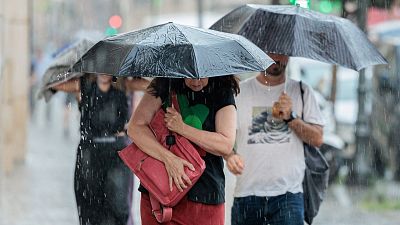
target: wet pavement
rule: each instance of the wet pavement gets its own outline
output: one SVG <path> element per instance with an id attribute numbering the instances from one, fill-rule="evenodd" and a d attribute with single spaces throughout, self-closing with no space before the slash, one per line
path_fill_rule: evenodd
<path id="1" fill-rule="evenodd" d="M 76 135 L 68 139 L 63 138 L 62 120 L 63 106 L 58 104 L 56 100 L 52 105 L 54 110 L 51 114 L 50 120 L 45 119 L 45 107 L 41 104 L 37 116 L 37 121 L 29 123 L 28 138 L 28 149 L 25 163 L 18 166 L 12 173 L 2 177 L 1 202 L 1 207 L 2 217 L 0 220 L 0 225 L 67 225 L 78 224 L 73 187 L 73 177 L 75 154 L 78 137 Z M 76 134 L 76 122 L 71 127 L 75 132 L 70 132 Z"/>
<path id="2" fill-rule="evenodd" d="M 73 176 L 76 148 L 79 140 L 78 127 L 78 114 L 76 106 L 72 107 L 70 120 L 72 137 L 65 138 L 62 126 L 63 105 L 61 99 L 53 99 L 50 121 L 46 122 L 45 105 L 40 105 L 38 114 L 35 123 L 30 123 L 29 128 L 28 153 L 25 163 L 10 174 L 1 177 L 1 184 L 0 225 L 78 225 L 78 220 L 73 189 Z M 332 225 L 400 225 L 400 211 L 370 211 L 362 208 L 355 199 L 362 192 L 355 190 L 348 192 L 342 188 L 333 187 L 329 191 L 327 199 L 323 204 L 320 213 L 313 224 Z M 231 175 L 227 175 L 227 224 L 229 225 L 231 199 L 235 178 Z M 136 224 L 139 224 L 138 209 L 134 208 Z M 138 194 L 136 191 L 136 199 Z"/>
<path id="3" fill-rule="evenodd" d="M 0 225 L 79 225 L 78 218 L 73 187 L 73 178 L 75 163 L 76 151 L 79 141 L 79 113 L 76 105 L 69 105 L 69 132 L 65 132 L 63 128 L 64 104 L 64 96 L 60 95 L 52 99 L 49 107 L 42 102 L 38 103 L 37 110 L 28 126 L 28 146 L 26 159 L 25 163 L 20 165 L 10 174 L 0 176 Z M 136 203 L 132 210 L 137 215 L 139 215 Z M 139 224 L 139 217 L 134 218 L 135 224 Z M 138 192 L 135 192 L 134 198 L 138 199 Z"/>

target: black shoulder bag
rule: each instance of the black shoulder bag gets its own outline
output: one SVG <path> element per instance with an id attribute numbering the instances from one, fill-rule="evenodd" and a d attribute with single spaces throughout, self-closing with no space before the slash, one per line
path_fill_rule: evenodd
<path id="1" fill-rule="evenodd" d="M 329 172 L 329 165 L 323 155 L 318 148 L 312 146 L 304 142 L 304 151 L 306 168 L 303 182 L 304 204 L 304 214 L 306 222 L 311 225 L 314 218 L 317 214 L 319 210 L 321 204 L 323 200 L 328 186 Z M 304 91 L 302 86 L 302 82 L 300 80 L 300 88 L 303 107 L 302 119 L 304 119 Z"/>

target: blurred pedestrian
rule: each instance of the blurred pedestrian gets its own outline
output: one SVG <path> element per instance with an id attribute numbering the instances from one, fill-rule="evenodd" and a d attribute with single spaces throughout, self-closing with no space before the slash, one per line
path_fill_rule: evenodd
<path id="1" fill-rule="evenodd" d="M 126 225 L 129 218 L 131 203 L 132 174 L 118 156 L 117 151 L 123 149 L 126 145 L 126 135 L 125 128 L 128 118 L 128 108 L 126 95 L 123 91 L 119 90 L 112 85 L 112 76 L 98 75 L 94 80 L 87 75 L 80 78 L 71 80 L 52 88 L 52 89 L 73 93 L 79 93 L 79 107 L 81 114 L 81 138 L 77 153 L 74 182 L 76 199 L 79 217 L 81 225 Z"/>
<path id="2" fill-rule="evenodd" d="M 64 106 L 63 125 L 63 134 L 65 138 L 69 138 L 70 136 L 70 119 L 71 109 L 72 105 L 76 103 L 76 98 L 79 97 L 76 93 L 66 93 L 65 96 L 64 102 Z"/>
<path id="3" fill-rule="evenodd" d="M 32 57 L 31 62 L 30 70 L 29 85 L 29 107 L 30 117 L 31 121 L 34 121 L 33 116 L 35 111 L 36 101 L 35 94 L 36 96 L 37 82 L 38 84 L 37 79 L 38 77 L 36 71 L 37 63 L 35 57 Z"/>
<path id="4" fill-rule="evenodd" d="M 131 117 L 131 116 L 134 112 L 144 93 L 143 91 L 146 90 L 150 82 L 149 80 L 142 78 L 131 77 L 127 77 L 124 81 L 124 86 L 125 88 L 128 101 L 128 116 Z"/>
<path id="5" fill-rule="evenodd" d="M 249 224 L 256 225 L 270 224 L 289 225 L 304 225 L 304 205 L 302 184 L 305 170 L 305 164 L 303 142 L 316 146 L 322 145 L 323 119 L 311 88 L 302 83 L 304 94 L 304 108 L 301 96 L 300 83 L 287 78 L 285 72 L 289 57 L 284 55 L 268 54 L 276 63 L 272 65 L 264 72 L 253 78 L 241 82 L 241 93 L 236 100 L 238 111 L 238 130 L 236 140 L 237 147 L 236 152 L 226 157 L 228 169 L 237 176 L 237 181 L 234 194 L 234 201 L 231 214 L 232 225 L 245 225 Z M 304 120 L 300 117 L 304 112 Z"/>
<path id="6" fill-rule="evenodd" d="M 218 77 L 195 79 L 179 79 L 157 78 L 153 80 L 128 125 L 128 133 L 134 142 L 145 152 L 151 156 L 163 162 L 170 179 L 170 189 L 175 188 L 182 191 L 190 181 L 184 171 L 185 166 L 193 170 L 193 165 L 173 154 L 156 141 L 155 137 L 149 128 L 149 124 L 156 112 L 162 107 L 166 109 L 165 121 L 168 128 L 186 138 L 204 150 L 203 158 L 206 164 L 206 169 L 199 179 L 188 192 L 187 196 L 178 203 L 173 209 L 172 221 L 165 224 L 218 225 L 224 225 L 225 177 L 223 171 L 223 160 L 222 156 L 229 155 L 233 147 L 236 129 L 236 114 L 234 96 L 239 90 L 238 83 L 233 76 Z M 141 212 L 142 224 L 148 225 L 159 224 L 153 214 L 148 191 L 141 185 Z M 171 85 L 171 91 L 177 94 L 180 110 L 188 112 L 185 118 L 173 108 L 166 106 L 170 95 L 169 85 Z"/>

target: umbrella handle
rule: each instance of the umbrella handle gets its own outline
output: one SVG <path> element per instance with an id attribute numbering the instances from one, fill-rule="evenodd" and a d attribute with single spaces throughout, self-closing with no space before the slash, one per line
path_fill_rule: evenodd
<path id="1" fill-rule="evenodd" d="M 173 134 L 171 130 L 169 130 L 169 134 L 166 138 L 166 144 L 169 146 L 169 150 L 172 146 L 172 145 L 176 144 L 176 140 L 174 135 Z M 173 102 L 171 91 L 172 81 L 170 77 L 169 82 L 169 86 L 168 91 L 169 89 L 168 96 L 169 100 L 168 107 L 173 107 L 173 105 L 172 100 Z"/>
<path id="2" fill-rule="evenodd" d="M 283 90 L 284 94 L 287 94 L 287 75 L 285 78 L 284 87 L 284 92 Z"/>

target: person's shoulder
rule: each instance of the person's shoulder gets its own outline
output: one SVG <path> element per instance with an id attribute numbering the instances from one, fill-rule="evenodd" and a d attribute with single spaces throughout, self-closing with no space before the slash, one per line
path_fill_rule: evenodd
<path id="1" fill-rule="evenodd" d="M 311 86 L 308 84 L 302 81 L 300 81 L 289 78 L 287 81 L 287 87 L 292 88 L 290 89 L 294 89 L 299 88 L 300 91 L 300 86 L 302 89 L 305 93 L 310 91 L 311 90 L 312 90 Z M 301 82 L 301 85 L 300 84 Z"/>
<path id="2" fill-rule="evenodd" d="M 240 87 L 241 93 L 245 93 L 249 91 L 250 90 L 254 89 L 254 82 L 257 82 L 256 77 L 250 77 L 250 78 L 240 81 L 239 86 L 240 84 Z"/>
<path id="3" fill-rule="evenodd" d="M 302 87 L 305 94 L 306 95 L 314 95 L 314 90 L 309 84 L 302 82 Z"/>
<path id="4" fill-rule="evenodd" d="M 256 87 L 257 89 L 257 84 L 254 82 L 258 82 L 256 79 L 255 75 L 254 77 L 249 78 L 240 82 L 240 92 L 236 97 L 237 101 L 240 101 L 240 99 L 247 99 L 255 95 L 257 92 Z"/>
<path id="5" fill-rule="evenodd" d="M 299 86 L 301 81 L 296 80 L 292 78 L 287 78 L 286 83 L 287 86 Z M 302 83 L 303 87 L 305 83 L 303 81 Z"/>
<path id="6" fill-rule="evenodd" d="M 251 86 L 256 79 L 256 76 L 248 78 L 244 80 L 241 80 L 240 82 L 240 87 L 246 87 Z"/>

